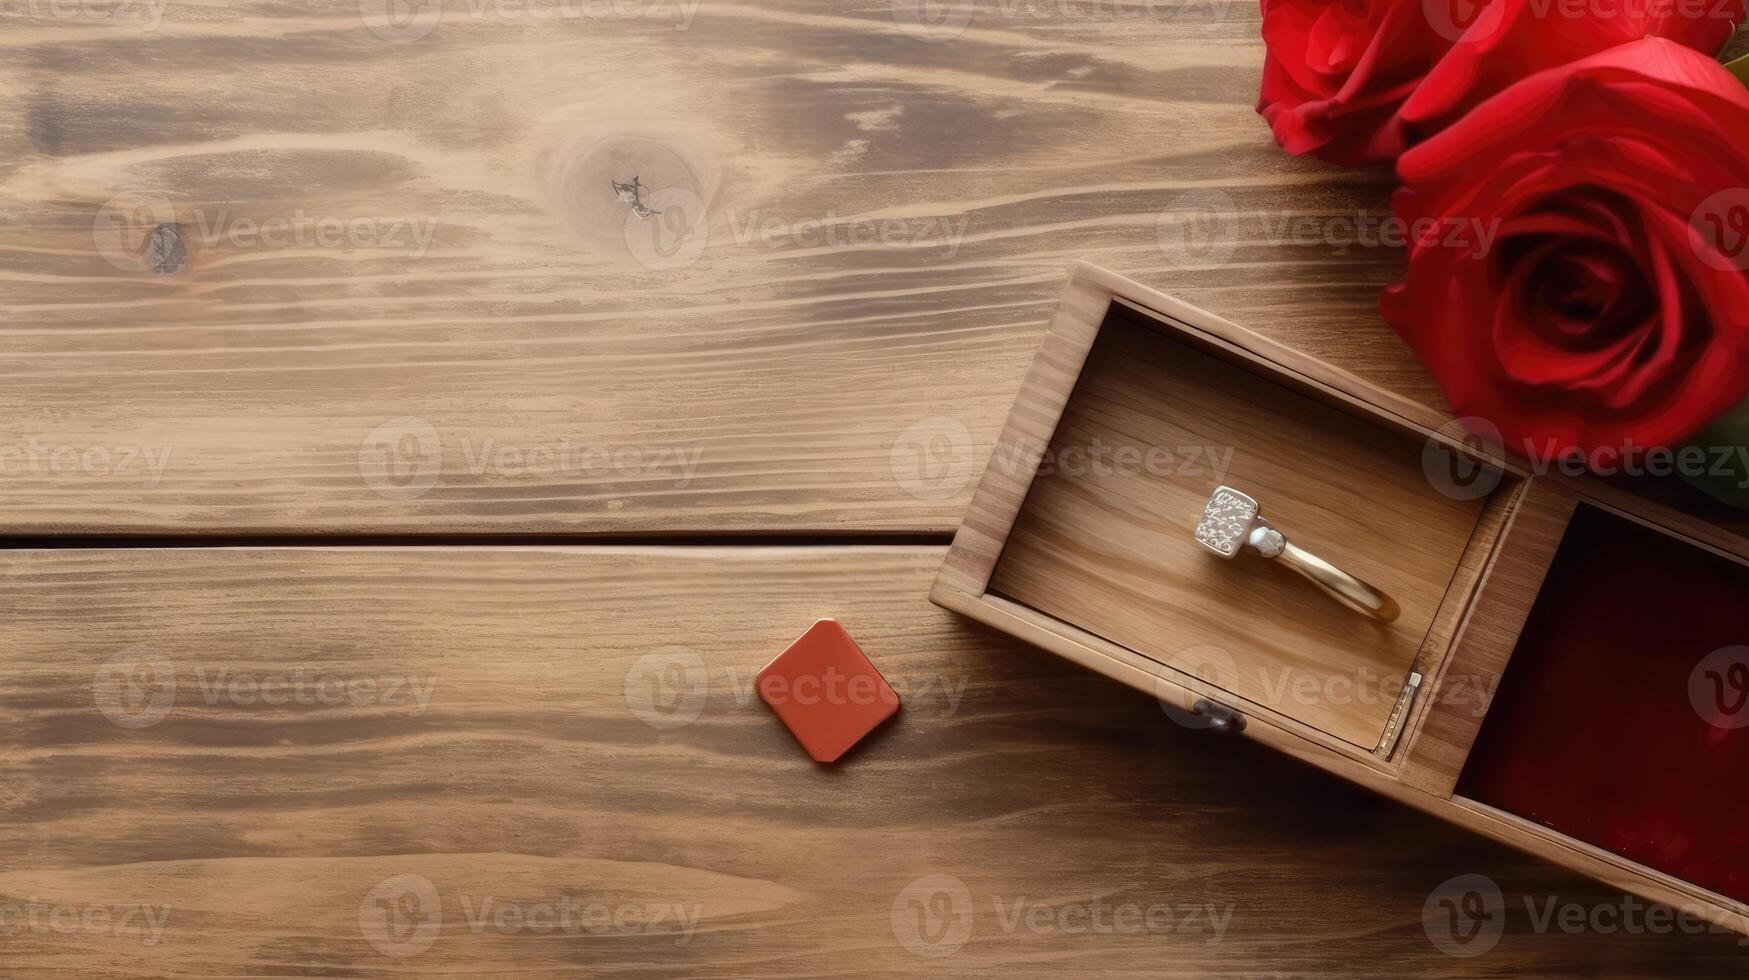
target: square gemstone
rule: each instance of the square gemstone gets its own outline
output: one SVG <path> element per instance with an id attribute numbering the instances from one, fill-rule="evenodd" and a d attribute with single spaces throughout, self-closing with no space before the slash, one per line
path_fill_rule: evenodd
<path id="1" fill-rule="evenodd" d="M 1245 494 L 1222 485 L 1214 491 L 1194 532 L 1197 540 L 1214 552 L 1229 558 L 1237 555 L 1258 513 L 1259 507 L 1254 499 Z"/>

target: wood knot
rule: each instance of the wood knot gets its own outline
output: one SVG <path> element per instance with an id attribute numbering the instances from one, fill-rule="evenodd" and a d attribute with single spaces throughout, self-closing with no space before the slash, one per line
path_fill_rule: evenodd
<path id="1" fill-rule="evenodd" d="M 153 275 L 169 275 L 178 272 L 185 266 L 188 256 L 187 245 L 178 226 L 173 224 L 163 223 L 155 226 L 148 235 L 143 257 L 147 268 Z"/>

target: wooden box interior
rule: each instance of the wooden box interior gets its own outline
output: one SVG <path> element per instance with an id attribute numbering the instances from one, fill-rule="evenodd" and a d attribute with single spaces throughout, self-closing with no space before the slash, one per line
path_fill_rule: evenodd
<path id="1" fill-rule="evenodd" d="M 1725 896 L 1749 901 L 1749 703 L 1749 669 L 1748 618 L 1749 565 L 1654 527 L 1581 503 L 1561 540 L 1457 784 L 1457 795 Z"/>
<path id="2" fill-rule="evenodd" d="M 1424 472 L 1427 436 L 1381 413 L 1334 397 L 1279 365 L 1265 364 L 1168 317 L 1113 302 L 1104 317 L 989 580 L 988 593 L 1089 632 L 1225 693 L 1221 700 L 1251 713 L 1288 719 L 1353 751 L 1375 752 L 1400 721 L 1399 695 L 1411 671 L 1427 671 L 1444 651 L 1469 598 L 1478 553 L 1484 556 L 1521 481 L 1508 473 L 1491 494 L 1454 493 Z M 1379 624 L 1337 604 L 1287 568 L 1253 554 L 1225 561 L 1202 548 L 1190 535 L 1212 490 L 1224 482 L 1258 498 L 1264 514 L 1294 542 L 1389 592 L 1403 607 L 1396 623 Z"/>

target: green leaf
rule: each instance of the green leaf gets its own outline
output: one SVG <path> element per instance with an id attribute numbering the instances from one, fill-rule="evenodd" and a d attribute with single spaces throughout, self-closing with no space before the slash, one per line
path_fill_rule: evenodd
<path id="1" fill-rule="evenodd" d="M 1749 85 L 1749 54 L 1727 64 L 1724 66 L 1734 74 L 1747 85 Z"/>
<path id="2" fill-rule="evenodd" d="M 1687 468 L 1678 468 L 1683 481 L 1723 503 L 1736 508 L 1749 508 L 1749 400 L 1748 398 L 1691 439 L 1688 445 L 1702 447 L 1707 462 L 1700 472 L 1692 472 Z"/>

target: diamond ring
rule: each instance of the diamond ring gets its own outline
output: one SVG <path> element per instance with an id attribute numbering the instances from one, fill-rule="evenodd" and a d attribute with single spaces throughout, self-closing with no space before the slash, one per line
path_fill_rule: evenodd
<path id="1" fill-rule="evenodd" d="M 1396 620 L 1400 613 L 1399 605 L 1384 593 L 1327 562 L 1293 545 L 1260 514 L 1258 502 L 1246 493 L 1221 485 L 1212 493 L 1194 533 L 1198 542 L 1223 558 L 1233 558 L 1246 548 L 1281 562 L 1303 575 L 1325 592 L 1352 609 L 1387 623 Z"/>

